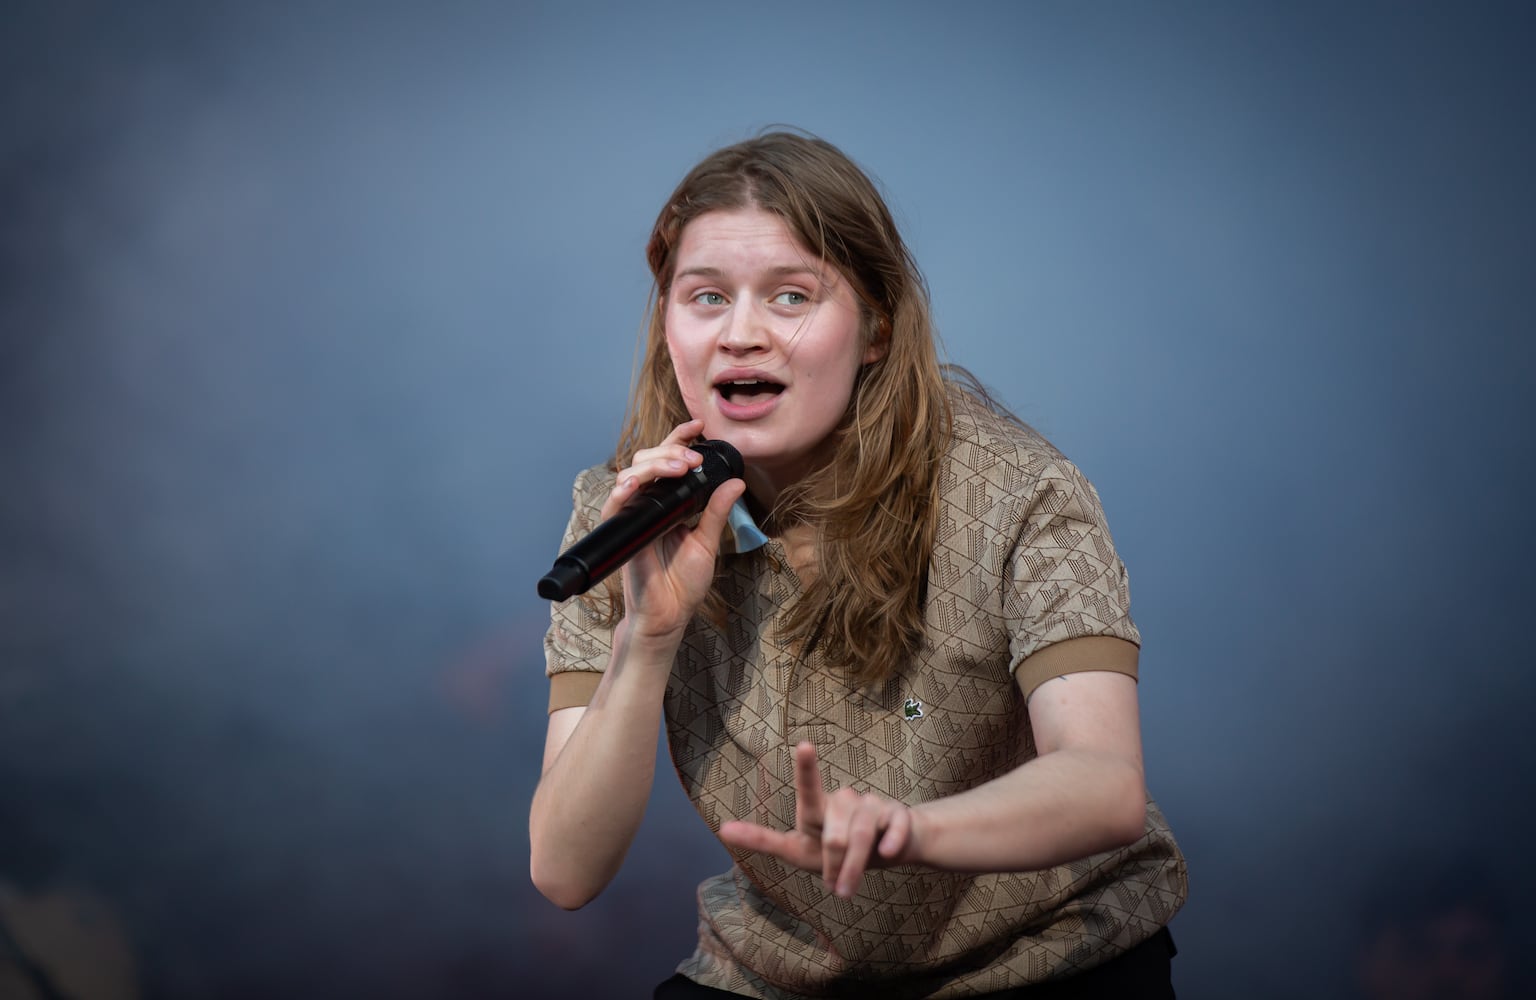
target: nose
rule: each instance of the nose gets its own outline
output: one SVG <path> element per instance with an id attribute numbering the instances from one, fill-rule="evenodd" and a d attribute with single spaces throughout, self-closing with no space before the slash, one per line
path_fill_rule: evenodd
<path id="1" fill-rule="evenodd" d="M 767 316 L 761 305 L 749 298 L 738 301 L 732 311 L 719 339 L 719 346 L 723 351 L 733 354 L 745 354 L 766 349 L 771 339 Z"/>

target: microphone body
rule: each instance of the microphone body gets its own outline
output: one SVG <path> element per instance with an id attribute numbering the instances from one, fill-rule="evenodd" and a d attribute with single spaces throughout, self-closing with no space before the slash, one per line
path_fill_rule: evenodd
<path id="1" fill-rule="evenodd" d="M 714 490 L 728 480 L 743 475 L 743 462 L 738 451 L 725 441 L 700 440 L 689 447 L 704 457 L 701 465 L 679 477 L 657 480 L 648 484 L 611 517 L 603 522 L 558 557 L 550 571 L 537 583 L 540 598 L 561 601 L 586 592 L 653 541 L 703 509 Z"/>

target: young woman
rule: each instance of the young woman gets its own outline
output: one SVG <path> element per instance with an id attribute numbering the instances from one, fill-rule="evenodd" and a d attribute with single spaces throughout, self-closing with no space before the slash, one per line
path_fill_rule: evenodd
<path id="1" fill-rule="evenodd" d="M 568 909 L 591 901 L 616 873 L 640 821 L 653 779 L 653 738 L 663 721 L 681 783 L 736 864 L 700 887 L 700 945 L 655 996 L 1170 997 L 1168 921 L 1186 896 L 1184 859 L 1144 787 L 1136 691 L 1138 633 L 1129 616 L 1127 583 L 1092 486 L 1056 449 L 938 361 L 925 287 L 882 198 L 867 177 L 833 145 L 794 133 L 771 133 L 711 154 L 684 179 L 660 213 L 647 248 L 656 287 L 645 356 L 615 461 L 579 475 L 566 546 L 612 514 L 643 485 L 700 464 L 691 441 L 722 438 L 742 452 L 747 472 L 717 490 L 695 527 L 668 534 L 624 566 L 621 586 L 554 606 L 546 646 L 552 702 L 542 776 L 531 808 L 532 878 L 547 898 Z"/>

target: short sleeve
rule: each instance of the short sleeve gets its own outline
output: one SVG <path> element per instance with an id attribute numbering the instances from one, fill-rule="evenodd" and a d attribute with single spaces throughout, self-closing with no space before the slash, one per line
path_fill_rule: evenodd
<path id="1" fill-rule="evenodd" d="M 608 662 L 612 644 L 612 629 L 601 593 L 551 603 L 551 621 L 544 640 L 547 675 L 550 679 L 550 712 L 561 708 L 583 706 L 588 703 Z M 614 475 L 601 467 L 595 467 L 578 474 L 573 489 L 573 511 L 560 546 L 562 552 L 599 523 L 601 504 L 612 488 Z"/>
<path id="2" fill-rule="evenodd" d="M 1140 636 L 1130 616 L 1128 574 L 1114 547 L 1096 490 L 1075 466 L 1060 458 L 1044 463 L 1022 502 L 1020 531 L 1010 558 L 1010 578 L 1005 583 L 1003 609 L 1010 637 L 1011 668 L 1025 694 L 1052 677 L 1085 670 L 1111 670 L 1135 677 Z"/>

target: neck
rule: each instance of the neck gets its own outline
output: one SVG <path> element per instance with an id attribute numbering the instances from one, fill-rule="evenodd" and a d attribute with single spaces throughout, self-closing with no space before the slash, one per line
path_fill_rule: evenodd
<path id="1" fill-rule="evenodd" d="M 785 490 L 818 477 L 833 459 L 836 448 L 836 435 L 825 440 L 813 451 L 773 464 L 756 461 L 747 464 L 743 478 L 746 483 L 750 503 L 755 505 L 753 509 L 754 517 L 761 515 L 769 522 L 778 520 L 786 514 L 776 509 Z M 788 512 L 786 523 L 793 523 L 801 519 L 800 513 Z M 771 534 L 777 534 L 760 519 L 759 523 Z"/>

